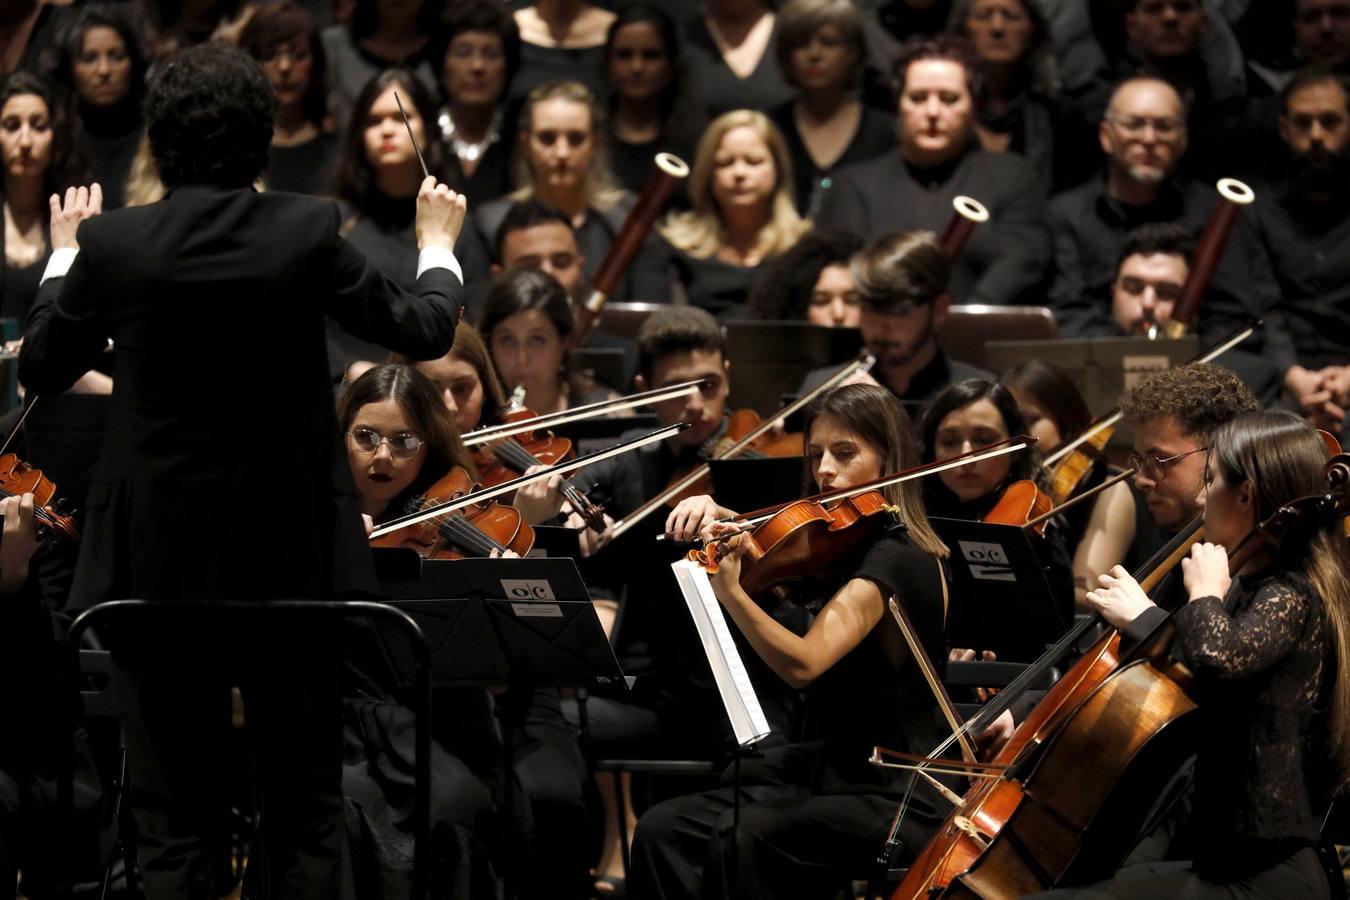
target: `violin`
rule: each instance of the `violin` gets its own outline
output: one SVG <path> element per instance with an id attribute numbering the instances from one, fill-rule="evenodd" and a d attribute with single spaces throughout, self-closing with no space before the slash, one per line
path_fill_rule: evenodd
<path id="1" fill-rule="evenodd" d="M 764 421 L 753 409 L 733 411 L 728 418 L 728 428 L 713 446 L 708 458 L 721 459 L 730 455 L 729 451 L 741 445 L 735 457 L 744 459 L 801 456 L 804 451 L 804 435 L 800 433 L 773 434 L 764 428 Z M 687 484 L 682 482 L 695 468 L 685 468 L 676 472 L 668 484 L 668 490 L 678 486 L 679 490 L 669 494 L 662 493 L 665 505 L 674 506 L 688 497 L 713 493 L 713 486 L 710 472 L 704 471 L 699 478 Z"/>
<path id="2" fill-rule="evenodd" d="M 1032 480 L 1023 479 L 1014 482 L 1005 488 L 1000 499 L 981 521 L 988 523 L 1008 525 L 1028 528 L 1039 536 L 1043 536 L 1051 512 L 1055 505 L 1051 497 L 1043 491 Z"/>
<path id="3" fill-rule="evenodd" d="M 25 493 L 33 493 L 38 539 L 44 541 L 50 538 L 67 540 L 73 543 L 79 540 L 79 532 L 70 515 L 60 512 L 64 501 L 52 502 L 56 492 L 56 485 L 38 469 L 21 460 L 13 453 L 0 454 L 0 497 L 20 496 Z"/>
<path id="4" fill-rule="evenodd" d="M 785 599 L 788 584 L 826 577 L 840 564 L 855 557 L 890 520 L 889 514 L 895 512 L 880 490 L 870 490 L 829 506 L 818 500 L 800 500 L 788 505 L 754 529 L 734 535 L 748 550 L 742 558 L 740 584 L 749 596 L 758 599 L 772 593 L 780 600 Z M 703 548 L 690 550 L 686 558 L 701 565 L 710 573 L 715 573 L 728 542 L 718 541 Z"/>
<path id="5" fill-rule="evenodd" d="M 523 557 L 532 549 L 535 535 L 532 528 L 513 507 L 486 500 L 451 513 L 424 520 L 408 527 L 370 540 L 371 547 L 403 547 L 415 550 L 422 558 L 439 560 L 489 557 L 495 549 L 500 554 L 510 550 Z M 468 472 L 457 465 L 419 496 L 410 501 L 403 512 L 413 513 L 458 499 L 470 493 L 475 486 Z"/>
<path id="6" fill-rule="evenodd" d="M 501 439 L 474 449 L 474 461 L 480 472 L 480 483 L 485 487 L 494 487 L 517 477 L 533 466 L 551 465 L 576 457 L 571 440 L 543 429 Z M 595 503 L 569 479 L 563 479 L 558 491 L 577 514 L 595 531 L 600 532 L 605 529 L 604 508 Z M 539 416 L 523 406 L 521 389 L 517 388 L 512 397 L 510 405 L 500 418 L 503 424 L 524 422 Z"/>

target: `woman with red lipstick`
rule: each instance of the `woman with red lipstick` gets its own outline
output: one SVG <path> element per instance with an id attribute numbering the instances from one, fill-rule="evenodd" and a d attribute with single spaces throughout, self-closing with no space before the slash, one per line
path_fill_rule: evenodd
<path id="1" fill-rule="evenodd" d="M 790 248 L 810 227 L 797 213 L 792 198 L 791 162 L 781 134 L 762 112 L 736 109 L 713 120 L 700 141 L 688 185 L 693 210 L 668 216 L 659 230 L 677 252 L 673 261 L 690 303 L 720 316 L 747 302 L 749 289 L 764 262 Z"/>
<path id="2" fill-rule="evenodd" d="M 300 5 L 289 2 L 259 6 L 240 34 L 239 47 L 258 61 L 271 83 L 278 104 L 268 168 L 265 178 L 268 189 L 325 195 L 330 188 L 338 145 L 328 110 L 327 64 L 312 15 Z"/>
<path id="3" fill-rule="evenodd" d="M 775 107 L 767 112 L 783 134 L 793 162 L 797 208 L 804 217 L 813 218 L 833 182 L 831 174 L 841 166 L 877 157 L 892 151 L 895 144 L 895 118 L 863 104 L 859 96 L 865 50 L 862 14 L 852 0 L 792 0 L 779 14 L 778 58 L 788 82 L 798 90 L 794 101 Z"/>
<path id="4" fill-rule="evenodd" d="M 953 384 L 935 398 L 925 412 L 920 427 L 924 462 L 939 462 L 995 444 L 1013 436 L 1026 433 L 1027 428 L 1014 396 L 1005 385 L 979 379 L 970 379 Z M 1038 452 L 1033 448 L 946 470 L 923 482 L 928 514 L 945 518 L 983 520 L 1015 481 L 1034 479 L 1037 469 Z M 1066 624 L 1072 620 L 1073 592 L 1071 561 L 1061 538 L 1052 530 L 1041 536 L 1030 536 L 1051 589 L 1052 596 Z"/>

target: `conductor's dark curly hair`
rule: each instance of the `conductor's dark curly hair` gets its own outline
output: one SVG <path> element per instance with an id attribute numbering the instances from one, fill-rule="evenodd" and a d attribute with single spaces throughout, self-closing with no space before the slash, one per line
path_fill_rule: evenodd
<path id="1" fill-rule="evenodd" d="M 145 106 L 148 137 L 159 174 L 166 188 L 195 183 L 237 187 L 250 185 L 265 168 L 272 139 L 275 101 L 271 84 L 256 62 L 242 51 L 222 44 L 210 43 L 189 48 L 169 59 L 155 74 L 149 86 Z"/>

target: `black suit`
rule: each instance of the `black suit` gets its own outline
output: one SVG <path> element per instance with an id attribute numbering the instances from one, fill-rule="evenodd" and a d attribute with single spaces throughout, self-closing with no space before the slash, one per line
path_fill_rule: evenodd
<path id="1" fill-rule="evenodd" d="M 49 279 L 38 292 L 20 361 L 20 379 L 32 393 L 56 393 L 68 387 L 113 340 L 115 348 L 113 409 L 89 494 L 72 602 L 82 606 L 118 596 L 171 603 L 328 597 L 375 584 L 328 377 L 324 317 L 331 316 L 350 332 L 418 358 L 438 358 L 452 344 L 463 288 L 451 271 L 432 267 L 409 294 L 382 276 L 338 235 L 339 210 L 329 201 L 282 193 L 192 185 L 176 189 L 160 203 L 90 219 L 79 228 L 80 251 L 66 277 Z M 123 688 L 134 712 L 126 730 L 149 897 L 220 896 L 228 881 L 219 852 L 229 793 L 228 687 L 242 686 L 268 831 L 250 870 L 264 872 L 273 896 L 326 898 L 337 893 L 336 859 L 341 847 L 340 726 L 336 675 L 340 652 L 326 631 L 301 632 L 301 624 L 271 619 L 266 626 L 219 628 L 202 612 L 117 638 Z"/>

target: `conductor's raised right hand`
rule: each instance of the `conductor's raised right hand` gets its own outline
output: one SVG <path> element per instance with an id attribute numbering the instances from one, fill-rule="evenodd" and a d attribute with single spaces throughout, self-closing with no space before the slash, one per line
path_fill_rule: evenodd
<path id="1" fill-rule="evenodd" d="M 467 204 L 464 196 L 453 191 L 446 185 L 438 183 L 434 176 L 429 176 L 423 181 L 417 197 L 416 230 L 419 250 L 432 246 L 441 246 L 452 250 L 461 231 L 467 214 Z"/>
<path id="2" fill-rule="evenodd" d="M 50 233 L 52 249 L 68 248 L 79 249 L 76 237 L 79 224 L 86 219 L 99 215 L 102 209 L 103 196 L 101 187 L 97 182 L 88 187 L 71 187 L 67 189 L 63 203 L 60 194 L 52 194 L 49 199 L 51 214 Z"/>

